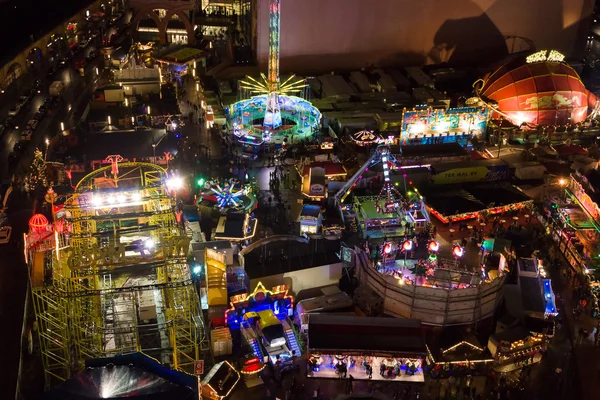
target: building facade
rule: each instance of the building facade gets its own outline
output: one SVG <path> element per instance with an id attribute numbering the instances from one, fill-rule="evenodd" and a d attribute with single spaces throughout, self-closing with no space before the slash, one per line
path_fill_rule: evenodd
<path id="1" fill-rule="evenodd" d="M 594 0 L 586 0 L 453 0 L 441 2 L 436 0 L 408 1 L 386 0 L 371 1 L 361 0 L 309 0 L 299 1 L 283 0 L 281 6 L 281 71 L 326 71 L 337 68 L 362 68 L 369 64 L 420 65 L 442 63 L 484 65 L 502 58 L 510 53 L 526 50 L 556 49 L 571 59 L 582 59 L 593 13 Z M 258 3 L 257 57 L 261 65 L 266 65 L 268 54 L 268 1 L 262 0 Z"/>
<path id="2" fill-rule="evenodd" d="M 80 36 L 94 20 L 101 18 L 105 15 L 113 13 L 113 10 L 125 10 L 125 0 L 98 0 L 87 7 L 78 11 L 41 37 L 22 50 L 13 58 L 0 67 L 0 89 L 4 90 L 17 81 L 19 77 L 29 73 L 37 73 L 42 74 L 43 68 L 47 67 L 48 63 L 61 52 L 78 43 Z"/>

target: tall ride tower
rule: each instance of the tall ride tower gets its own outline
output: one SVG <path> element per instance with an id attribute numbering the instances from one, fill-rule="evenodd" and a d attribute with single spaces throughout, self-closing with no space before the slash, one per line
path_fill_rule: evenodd
<path id="1" fill-rule="evenodd" d="M 268 74 L 268 86 L 269 90 L 267 106 L 263 124 L 265 128 L 275 129 L 279 128 L 282 124 L 281 112 L 279 102 L 279 85 L 280 81 L 279 72 L 280 42 L 280 12 L 281 0 L 269 0 L 269 51 Z"/>
<path id="2" fill-rule="evenodd" d="M 280 97 L 283 95 L 301 91 L 306 85 L 303 80 L 295 80 L 293 75 L 282 83 L 280 83 L 280 72 L 279 68 L 280 56 L 280 16 L 281 0 L 269 0 L 269 43 L 268 76 L 261 72 L 262 82 L 251 77 L 247 76 L 245 81 L 240 81 L 240 87 L 249 91 L 255 95 L 267 95 L 267 106 L 264 112 L 263 127 L 263 138 L 268 138 L 276 130 L 281 127 L 283 123 L 281 113 Z"/>

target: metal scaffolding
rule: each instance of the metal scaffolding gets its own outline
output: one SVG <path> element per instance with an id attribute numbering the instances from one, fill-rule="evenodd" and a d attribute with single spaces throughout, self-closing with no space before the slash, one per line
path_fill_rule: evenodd
<path id="1" fill-rule="evenodd" d="M 131 352 L 142 351 L 174 369 L 192 372 L 194 361 L 200 359 L 208 346 L 199 298 L 192 282 L 188 263 L 189 241 L 175 215 L 175 204 L 166 186 L 166 171 L 152 163 L 115 163 L 111 166 L 99 169 L 84 177 L 66 203 L 64 220 L 54 223 L 54 235 L 45 236 L 42 245 L 28 246 L 27 256 L 31 269 L 33 298 L 47 386 L 66 379 L 84 367 L 86 359 L 112 356 Z M 35 239 L 31 233 L 26 242 L 33 243 Z"/>

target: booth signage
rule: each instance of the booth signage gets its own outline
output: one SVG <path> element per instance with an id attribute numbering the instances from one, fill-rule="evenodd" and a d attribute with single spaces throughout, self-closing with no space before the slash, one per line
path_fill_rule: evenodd
<path id="1" fill-rule="evenodd" d="M 324 190 L 324 185 L 318 184 L 312 184 L 310 187 L 310 193 L 313 194 L 323 194 Z"/>
<path id="2" fill-rule="evenodd" d="M 439 173 L 434 176 L 434 184 L 449 184 L 465 182 L 475 182 L 483 180 L 486 176 L 488 172 L 488 167 L 478 166 L 480 167 L 476 167 L 458 168 L 452 169 Z"/>
<path id="3" fill-rule="evenodd" d="M 200 375 L 204 374 L 204 360 L 196 360 L 194 363 L 194 374 L 196 375 Z"/>

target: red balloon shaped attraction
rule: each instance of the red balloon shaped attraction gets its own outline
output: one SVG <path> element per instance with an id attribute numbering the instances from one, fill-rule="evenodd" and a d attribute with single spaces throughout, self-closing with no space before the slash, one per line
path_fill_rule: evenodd
<path id="1" fill-rule="evenodd" d="M 515 125 L 523 124 L 557 126 L 576 123 L 584 121 L 588 114 L 588 106 L 593 108 L 596 98 L 584 86 L 578 74 L 572 67 L 565 63 L 545 60 L 538 62 L 527 63 L 524 57 L 518 57 L 501 66 L 484 78 L 479 94 L 484 100 L 497 103 L 500 113 L 494 113 L 492 118 L 502 118 L 504 113 Z"/>

